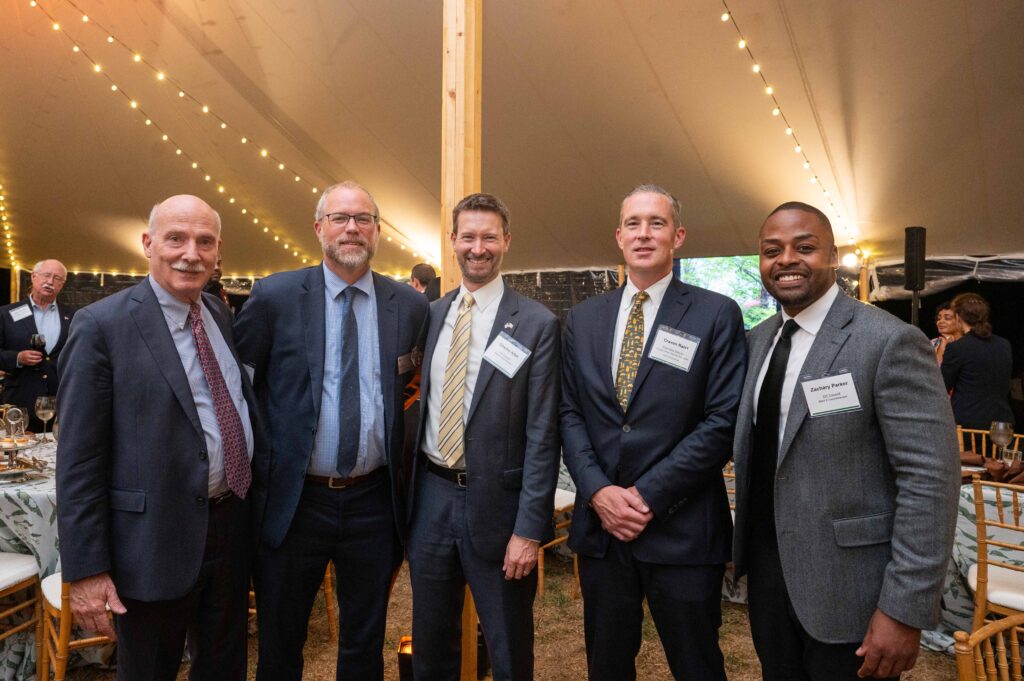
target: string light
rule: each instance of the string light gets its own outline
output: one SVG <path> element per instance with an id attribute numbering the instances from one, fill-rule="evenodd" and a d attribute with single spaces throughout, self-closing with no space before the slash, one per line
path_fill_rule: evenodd
<path id="1" fill-rule="evenodd" d="M 752 72 L 760 78 L 765 93 L 772 101 L 771 115 L 781 119 L 785 125 L 785 135 L 793 138 L 794 146 L 794 152 L 801 157 L 803 169 L 811 171 L 810 183 L 821 188 L 823 200 L 836 218 L 838 224 L 844 232 L 850 245 L 857 246 L 856 236 L 860 233 L 855 226 L 851 226 L 843 219 L 839 209 L 839 199 L 834 200 L 829 190 L 822 186 L 819 176 L 811 164 L 810 160 L 799 141 L 792 125 L 788 120 L 782 107 L 777 98 L 774 87 L 770 85 L 760 65 L 749 48 L 749 44 L 725 0 L 722 0 L 723 12 L 720 17 L 723 22 L 731 23 L 736 32 L 738 40 L 737 44 L 740 49 L 745 51 L 750 60 Z"/>
<path id="2" fill-rule="evenodd" d="M 10 197 L 5 182 L 0 182 L 0 225 L 2 225 L 2 230 L 5 243 L 6 260 L 12 269 L 19 268 L 15 243 L 15 236 L 14 227 L 11 217 Z"/>

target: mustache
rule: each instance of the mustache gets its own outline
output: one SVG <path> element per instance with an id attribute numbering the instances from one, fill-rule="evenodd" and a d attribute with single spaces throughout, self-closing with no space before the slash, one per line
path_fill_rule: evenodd
<path id="1" fill-rule="evenodd" d="M 192 273 L 204 273 L 206 269 L 201 262 L 189 263 L 182 260 L 178 260 L 171 265 L 171 268 L 179 272 Z"/>

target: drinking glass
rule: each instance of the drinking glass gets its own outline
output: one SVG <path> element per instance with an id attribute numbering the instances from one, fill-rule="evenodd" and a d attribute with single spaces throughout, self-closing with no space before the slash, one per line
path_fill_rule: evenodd
<path id="1" fill-rule="evenodd" d="M 1013 435 L 1013 424 L 1005 422 L 992 421 L 989 432 L 991 440 L 998 448 L 996 454 L 996 458 L 1001 458 L 1001 451 L 1011 442 Z"/>
<path id="2" fill-rule="evenodd" d="M 46 435 L 46 425 L 48 421 L 54 417 L 56 408 L 56 398 L 53 396 L 40 396 L 36 398 L 35 407 L 35 414 L 39 419 L 43 421 L 43 432 L 39 442 L 46 443 L 51 441 Z"/>
<path id="3" fill-rule="evenodd" d="M 1022 462 L 1022 452 L 1019 450 L 1014 450 L 1004 447 L 1002 450 L 1002 462 L 1007 468 L 1011 468 L 1016 464 Z"/>

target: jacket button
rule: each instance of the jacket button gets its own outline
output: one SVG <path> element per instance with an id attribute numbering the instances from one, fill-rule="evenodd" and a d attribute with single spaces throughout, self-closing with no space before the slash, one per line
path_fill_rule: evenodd
<path id="1" fill-rule="evenodd" d="M 47 374 L 43 374 L 42 377 L 43 380 L 47 379 Z"/>
<path id="2" fill-rule="evenodd" d="M 203 450 L 199 452 L 199 458 L 202 462 L 207 460 L 207 451 Z"/>
<path id="3" fill-rule="evenodd" d="M 196 498 L 196 500 L 197 506 L 201 507 L 205 505 L 206 501 L 205 497 L 200 496 Z"/>
<path id="4" fill-rule="evenodd" d="M 624 424 L 622 427 L 622 431 L 626 433 L 628 433 L 632 430 L 629 424 Z"/>

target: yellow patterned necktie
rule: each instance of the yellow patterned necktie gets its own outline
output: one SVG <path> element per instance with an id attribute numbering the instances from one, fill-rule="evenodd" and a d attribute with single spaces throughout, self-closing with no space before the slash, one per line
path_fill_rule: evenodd
<path id="1" fill-rule="evenodd" d="M 623 410 L 626 410 L 634 384 L 643 349 L 644 318 L 642 304 L 651 296 L 645 291 L 639 291 L 634 297 L 622 339 L 620 355 L 616 375 L 615 386 L 618 400 Z"/>
<path id="2" fill-rule="evenodd" d="M 464 294 L 454 326 L 445 370 L 438 436 L 438 450 L 446 465 L 451 469 L 463 458 L 464 446 L 464 423 L 463 416 L 470 338 L 473 297 L 469 292 Z"/>

